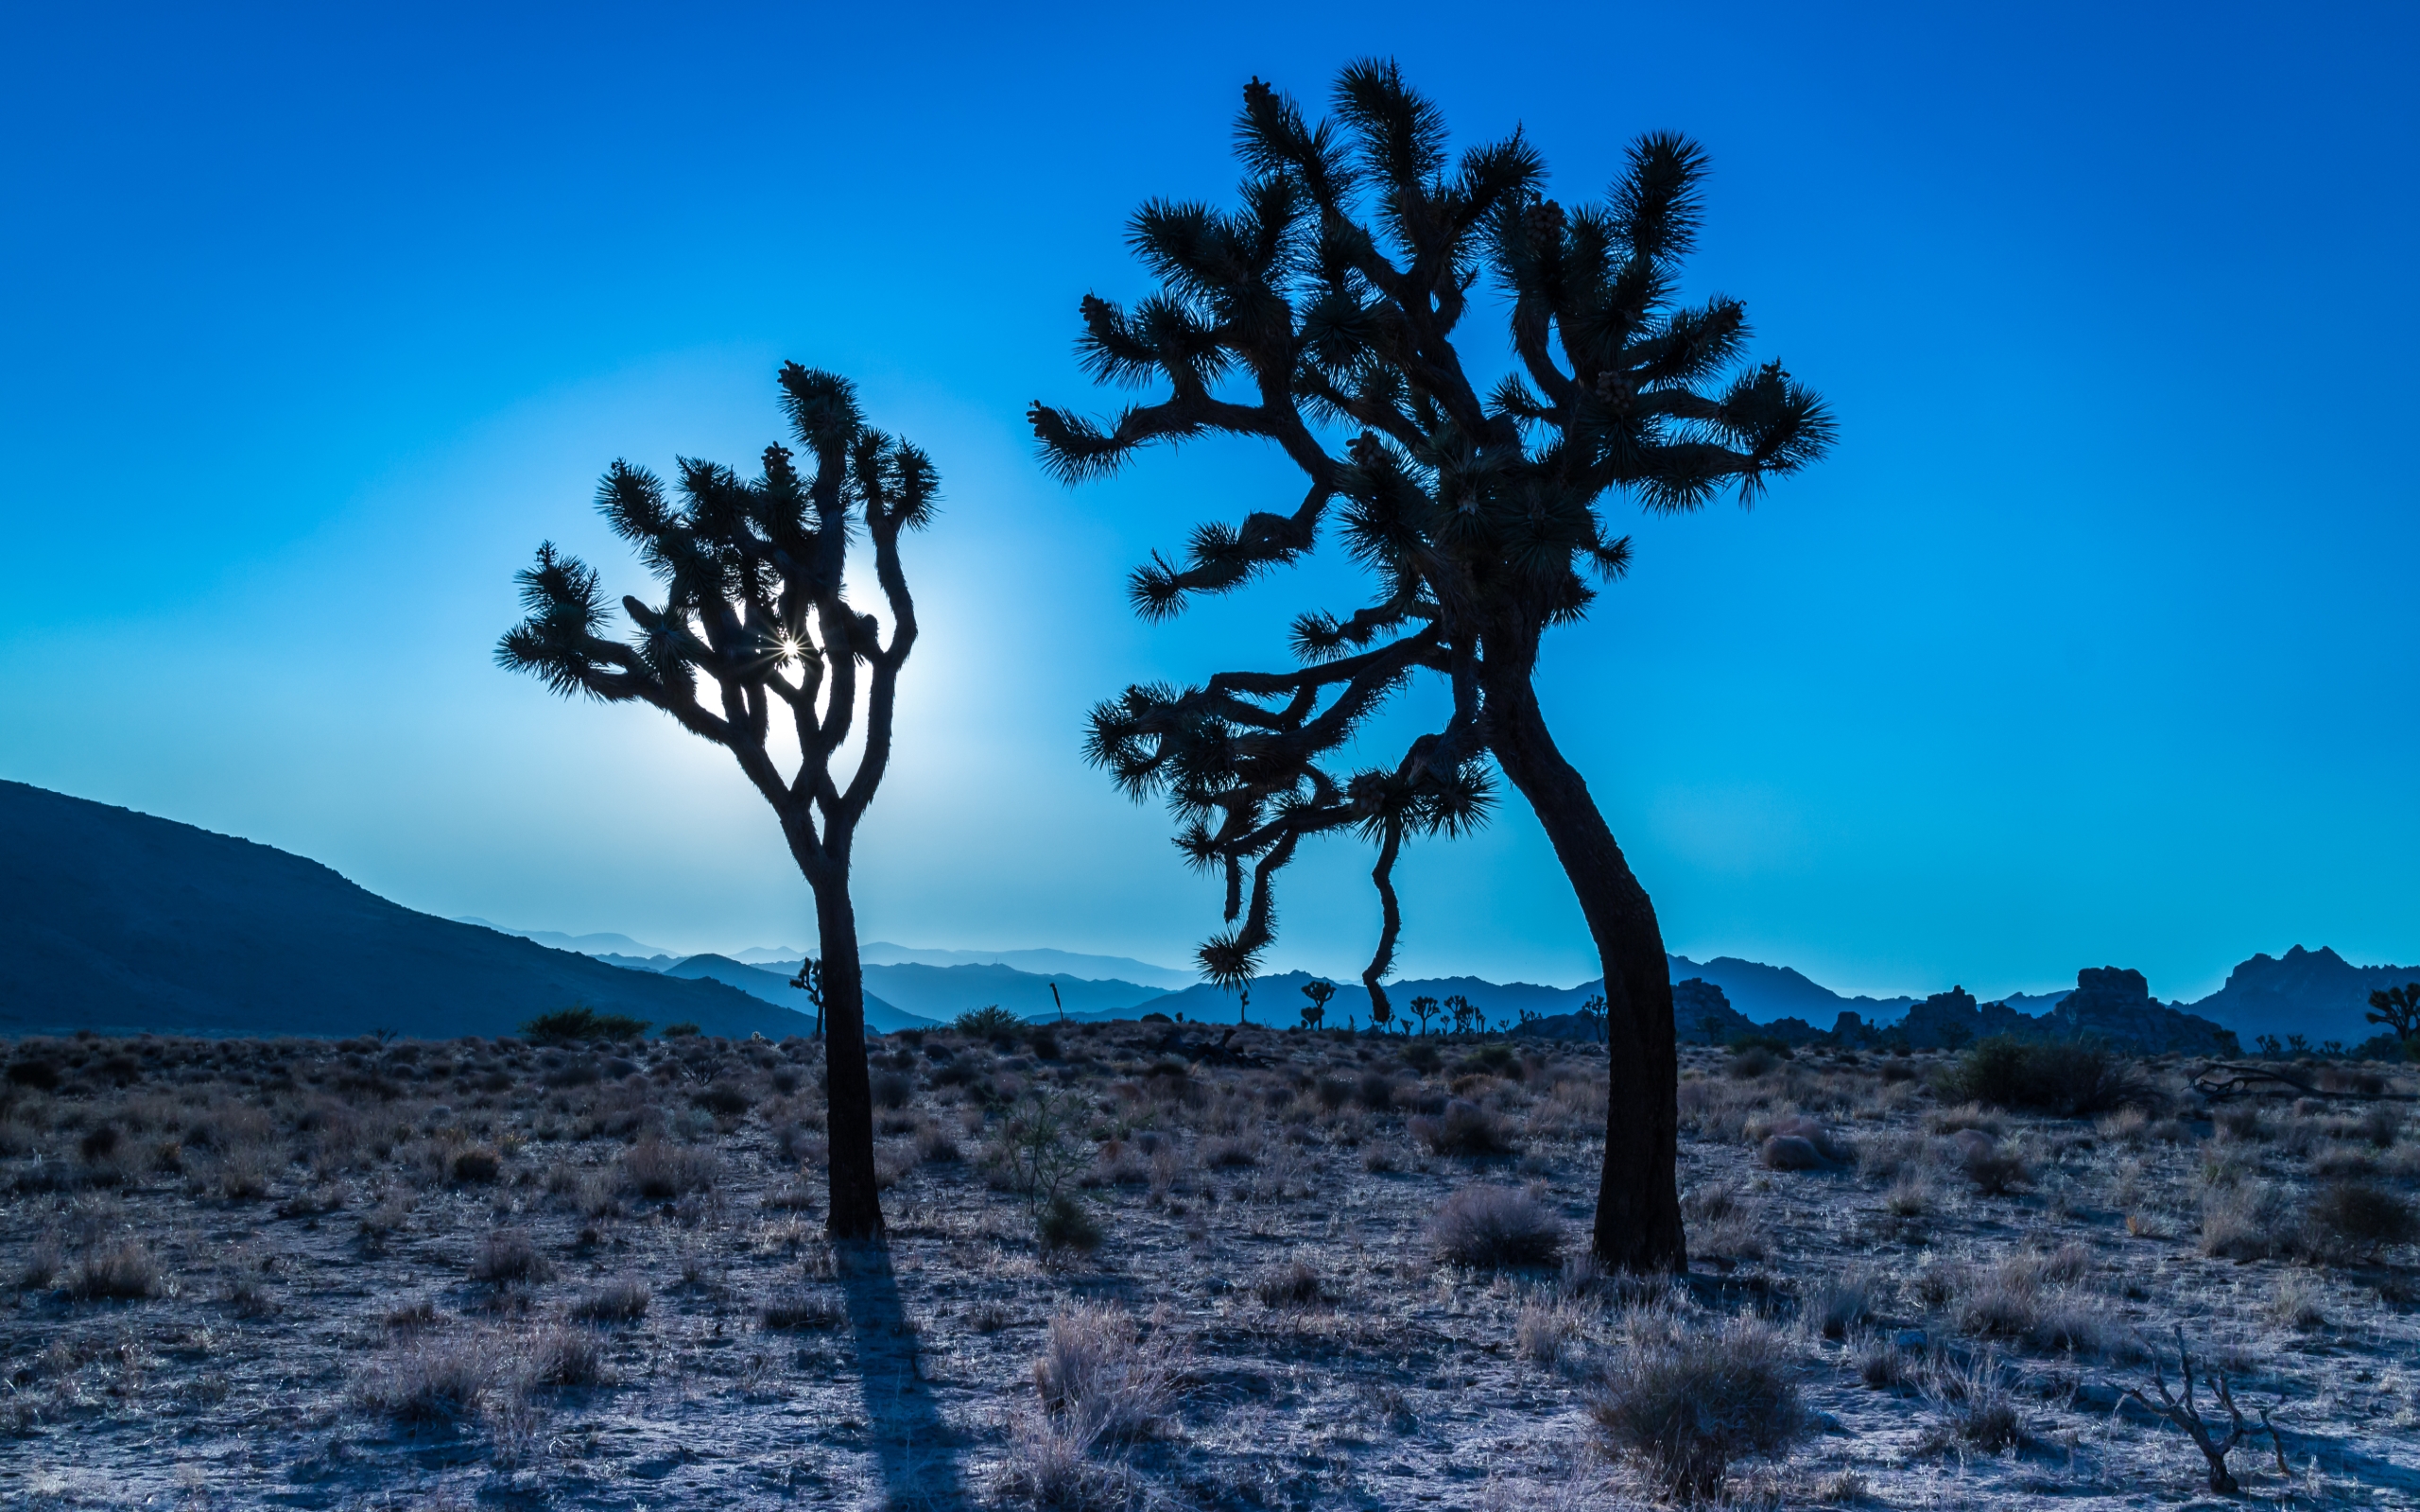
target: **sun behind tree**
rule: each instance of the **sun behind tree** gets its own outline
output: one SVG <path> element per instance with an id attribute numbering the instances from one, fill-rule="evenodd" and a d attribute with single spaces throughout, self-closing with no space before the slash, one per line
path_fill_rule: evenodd
<path id="1" fill-rule="evenodd" d="M 884 1228 L 877 1194 L 857 937 L 848 883 L 855 833 L 885 772 L 890 748 L 897 676 L 917 637 L 917 620 L 897 553 L 900 531 L 924 527 L 932 516 L 938 477 L 922 451 L 865 425 L 848 380 L 789 363 L 778 374 L 785 407 L 812 471 L 802 474 L 786 447 L 768 446 L 754 480 L 718 464 L 681 458 L 677 506 L 654 474 L 617 459 L 599 485 L 598 507 L 666 587 L 661 605 L 621 601 L 637 632 L 625 644 L 599 635 L 608 619 L 596 572 L 546 543 L 518 577 L 527 616 L 501 639 L 499 663 L 541 677 L 556 693 L 651 703 L 692 732 L 726 747 L 770 807 L 816 901 L 827 1048 L 830 1233 L 840 1238 L 876 1237 Z M 875 617 L 848 602 L 842 586 L 852 535 L 862 532 L 892 622 L 887 644 Z M 771 744 L 776 714 L 786 714 L 800 755 L 786 775 Z M 835 760 L 855 731 L 862 701 L 862 747 L 854 773 L 835 774 Z"/>

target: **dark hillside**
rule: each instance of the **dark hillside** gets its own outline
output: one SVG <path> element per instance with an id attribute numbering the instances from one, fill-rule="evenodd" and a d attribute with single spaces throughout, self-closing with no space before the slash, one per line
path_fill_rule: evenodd
<path id="1" fill-rule="evenodd" d="M 0 782 L 0 1034 L 61 1033 L 82 1028 L 205 1035 L 352 1035 L 388 1027 L 417 1038 L 507 1035 L 530 1016 L 575 1003 L 663 1023 L 692 1021 L 710 1034 L 800 1033 L 801 1018 L 724 986 L 628 971 L 507 935 L 415 912 L 373 895 L 323 866 L 269 847 L 18 783 Z"/>

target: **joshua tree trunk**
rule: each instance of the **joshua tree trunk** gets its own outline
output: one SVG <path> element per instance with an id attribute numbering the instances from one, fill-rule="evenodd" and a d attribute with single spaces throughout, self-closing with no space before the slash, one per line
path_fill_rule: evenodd
<path id="1" fill-rule="evenodd" d="M 1603 967 L 1609 1078 L 1606 1144 L 1592 1244 L 1606 1267 L 1631 1273 L 1686 1270 L 1686 1255 L 1675 1177 L 1677 1152 L 1677 1060 L 1668 962 L 1651 899 L 1630 868 L 1579 772 L 1561 754 L 1547 729 L 1526 669 L 1518 677 L 1490 679 L 1489 705 L 1495 730 L 1493 748 L 1506 776 L 1530 801 L 1571 883 Z"/>
<path id="2" fill-rule="evenodd" d="M 865 1239 L 880 1237 L 884 1228 L 874 1167 L 862 974 L 853 909 L 844 870 L 814 885 L 824 976 L 825 1046 L 829 1150 L 828 1231 L 834 1238 Z"/>

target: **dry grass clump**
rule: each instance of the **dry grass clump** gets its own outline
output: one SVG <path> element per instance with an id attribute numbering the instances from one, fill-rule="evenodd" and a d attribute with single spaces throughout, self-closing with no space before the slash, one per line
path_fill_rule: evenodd
<path id="1" fill-rule="evenodd" d="M 603 1339 L 591 1328 L 557 1326 L 542 1330 L 529 1340 L 524 1364 L 528 1381 L 564 1387 L 589 1387 L 614 1384 L 614 1377 L 608 1361 Z"/>
<path id="2" fill-rule="evenodd" d="M 1175 1353 L 1167 1329 L 1156 1326 L 1148 1340 L 1130 1314 L 1114 1308 L 1081 1304 L 1052 1316 L 1043 1355 L 1033 1366 L 1033 1379 L 1042 1407 L 1078 1445 L 1131 1441 L 1148 1435 L 1158 1426 L 1169 1403 L 1175 1377 Z"/>
<path id="3" fill-rule="evenodd" d="M 1407 1131 L 1415 1142 L 1438 1155 L 1480 1158 L 1514 1153 L 1516 1147 L 1497 1116 L 1477 1103 L 1459 1097 L 1448 1101 L 1440 1116 L 1415 1115 L 1407 1121 Z"/>
<path id="4" fill-rule="evenodd" d="M 1460 1190 L 1447 1198 L 1432 1221 L 1429 1233 L 1435 1254 L 1442 1262 L 1480 1269 L 1543 1266 L 1556 1263 L 1564 1239 L 1562 1224 L 1545 1206 L 1518 1189 L 1476 1184 Z"/>
<path id="5" fill-rule="evenodd" d="M 2388 1248 L 2420 1240 L 2420 1223 L 2408 1200 L 2383 1188 L 2365 1181 L 2336 1180 L 2313 1196 L 2307 1211 L 2305 1228 L 2308 1246 L 2314 1255 L 2334 1259 L 2370 1259 Z"/>
<path id="6" fill-rule="evenodd" d="M 761 1305 L 758 1314 L 759 1325 L 768 1331 L 786 1332 L 825 1331 L 842 1328 L 848 1323 L 845 1311 L 830 1297 L 811 1293 L 792 1293 L 768 1299 Z"/>
<path id="7" fill-rule="evenodd" d="M 575 1320 L 591 1323 L 632 1322 L 646 1315 L 652 1302 L 652 1291 L 645 1282 L 633 1278 L 622 1278 L 609 1282 L 582 1297 L 571 1306 L 570 1314 Z"/>
<path id="8" fill-rule="evenodd" d="M 140 1240 L 130 1238 L 94 1246 L 78 1259 L 69 1275 L 67 1290 L 80 1300 L 111 1299 L 129 1300 L 157 1297 L 163 1288 L 159 1265 L 150 1248 Z"/>
<path id="9" fill-rule="evenodd" d="M 650 1135 L 625 1151 L 618 1162 L 623 1181 L 630 1191 L 641 1197 L 652 1200 L 671 1199 L 695 1192 L 711 1191 L 719 1177 L 720 1160 L 713 1149 L 675 1144 Z"/>
<path id="10" fill-rule="evenodd" d="M 1567 1297 L 1532 1298 L 1523 1303 L 1515 1316 L 1514 1348 L 1520 1357 L 1549 1367 L 1563 1363 L 1580 1344 L 1588 1314 L 1583 1307 Z"/>
<path id="11" fill-rule="evenodd" d="M 1927 1447 L 1936 1452 L 1962 1444 L 1987 1453 L 1997 1453 L 2025 1442 L 2027 1435 L 2016 1395 L 1996 1358 L 1987 1351 L 1962 1366 L 1943 1358 L 1932 1358 L 1913 1374 L 1919 1394 L 1941 1417 L 1941 1427 L 1929 1437 Z"/>
<path id="12" fill-rule="evenodd" d="M 498 1228 L 486 1233 L 471 1264 L 472 1280 L 494 1285 L 547 1280 L 552 1270 L 526 1231 L 516 1228 Z"/>
<path id="13" fill-rule="evenodd" d="M 1615 1446 L 1641 1460 L 1662 1490 L 1679 1500 L 1696 1502 L 1717 1497 L 1733 1464 L 1742 1458 L 1779 1456 L 1804 1431 L 1804 1417 L 1794 1373 L 1781 1336 L 1758 1319 L 1732 1319 L 1712 1332 L 1683 1332 L 1670 1338 L 1633 1349 L 1610 1374 L 1590 1410 Z"/>
<path id="14" fill-rule="evenodd" d="M 437 1338 L 416 1331 L 406 1333 L 389 1355 L 367 1367 L 354 1383 L 353 1400 L 357 1407 L 409 1424 L 449 1422 L 474 1415 L 497 1381 L 499 1360 L 493 1341 L 486 1338 Z"/>
<path id="15" fill-rule="evenodd" d="M 1316 1306 L 1323 1300 L 1323 1285 L 1319 1272 L 1303 1259 L 1295 1258 L 1264 1274 L 1255 1280 L 1253 1287 L 1253 1296 L 1265 1306 L 1274 1309 Z"/>

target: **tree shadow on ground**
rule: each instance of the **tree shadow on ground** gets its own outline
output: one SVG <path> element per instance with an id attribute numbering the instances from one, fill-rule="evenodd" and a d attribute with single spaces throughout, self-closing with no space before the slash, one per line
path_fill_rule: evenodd
<path id="1" fill-rule="evenodd" d="M 846 1243 L 834 1246 L 837 1276 L 845 1296 L 862 1396 L 887 1507 L 948 1511 L 970 1507 L 956 1454 L 957 1436 L 941 1413 L 919 1368 L 918 1341 L 901 1300 L 888 1247 L 880 1243 Z"/>

